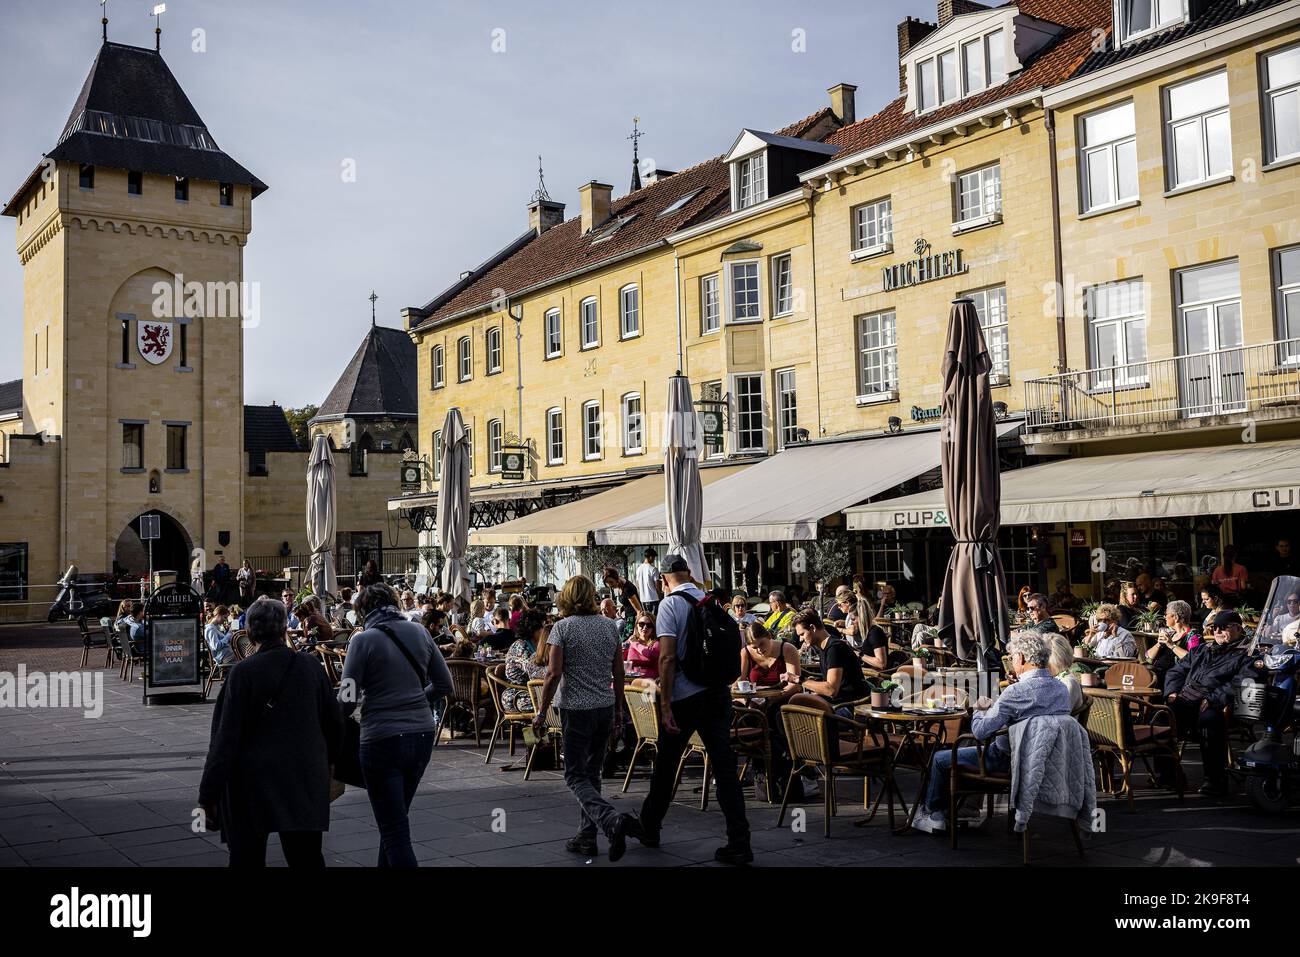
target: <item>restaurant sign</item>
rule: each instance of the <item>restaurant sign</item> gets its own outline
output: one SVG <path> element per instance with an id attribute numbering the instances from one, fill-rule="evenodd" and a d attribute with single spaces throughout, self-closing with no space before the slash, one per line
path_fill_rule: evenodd
<path id="1" fill-rule="evenodd" d="M 950 524 L 946 508 L 936 508 L 932 509 L 910 509 L 894 511 L 891 516 L 892 526 L 898 528 L 948 527 Z"/>
<path id="2" fill-rule="evenodd" d="M 966 273 L 969 267 L 963 256 L 963 250 L 959 249 L 942 252 L 932 252 L 930 244 L 922 238 L 917 238 L 913 246 L 915 259 L 882 268 L 884 292 L 888 292 Z"/>
<path id="3" fill-rule="evenodd" d="M 917 422 L 930 421 L 941 418 L 942 414 L 942 408 L 938 407 L 922 408 L 914 405 L 911 409 L 910 413 L 912 420 Z"/>
<path id="4" fill-rule="evenodd" d="M 1255 510 L 1282 510 L 1300 508 L 1300 487 L 1288 487 L 1257 489 L 1251 491 L 1251 507 Z"/>
<path id="5" fill-rule="evenodd" d="M 721 404 L 714 406 L 707 406 L 699 411 L 698 418 L 704 444 L 707 449 L 721 449 L 723 445 L 723 415 Z"/>
<path id="6" fill-rule="evenodd" d="M 500 457 L 502 479 L 506 481 L 522 481 L 526 474 L 528 447 L 523 445 L 517 446 L 502 446 Z"/>

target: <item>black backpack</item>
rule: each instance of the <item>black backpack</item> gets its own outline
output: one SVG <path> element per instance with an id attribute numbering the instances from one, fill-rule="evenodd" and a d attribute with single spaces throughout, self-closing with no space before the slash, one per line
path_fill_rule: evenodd
<path id="1" fill-rule="evenodd" d="M 691 681 L 709 688 L 730 685 L 740 675 L 740 656 L 742 641 L 738 624 L 711 593 L 698 600 L 682 591 L 670 597 L 681 597 L 691 604 L 684 635 L 678 637 L 676 643 L 677 656 L 682 673 Z"/>

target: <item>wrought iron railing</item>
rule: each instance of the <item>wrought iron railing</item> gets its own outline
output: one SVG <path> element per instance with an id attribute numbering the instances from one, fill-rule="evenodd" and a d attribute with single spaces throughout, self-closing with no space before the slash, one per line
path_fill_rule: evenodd
<path id="1" fill-rule="evenodd" d="M 1030 431 L 1096 429 L 1164 423 L 1220 415 L 1248 414 L 1272 408 L 1291 408 L 1300 415 L 1300 337 L 1260 344 L 1059 374 L 1025 381 L 1026 426 Z"/>

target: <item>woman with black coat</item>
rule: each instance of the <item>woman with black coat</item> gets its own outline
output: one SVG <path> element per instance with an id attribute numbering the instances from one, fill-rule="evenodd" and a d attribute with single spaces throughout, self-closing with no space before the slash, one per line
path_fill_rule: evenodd
<path id="1" fill-rule="evenodd" d="M 294 652 L 285 642 L 287 610 L 282 602 L 262 596 L 247 609 L 246 625 L 257 652 L 234 666 L 225 679 L 214 711 L 209 750 L 199 790 L 199 803 L 209 827 L 215 820 L 230 851 L 230 867 L 265 867 L 268 834 L 278 832 L 286 862 L 291 867 L 323 868 L 322 833 L 329 828 L 329 783 L 342 737 L 342 716 L 327 676 L 314 658 Z"/>

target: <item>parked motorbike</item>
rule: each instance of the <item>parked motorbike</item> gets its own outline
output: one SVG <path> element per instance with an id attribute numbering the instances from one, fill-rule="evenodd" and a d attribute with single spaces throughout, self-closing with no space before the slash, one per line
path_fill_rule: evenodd
<path id="1" fill-rule="evenodd" d="M 47 614 L 47 622 L 52 623 L 59 621 L 83 618 L 95 619 L 112 616 L 118 606 L 101 583 L 81 583 L 77 581 L 77 568 L 75 564 L 70 566 L 64 576 L 56 583 L 60 589 Z"/>

